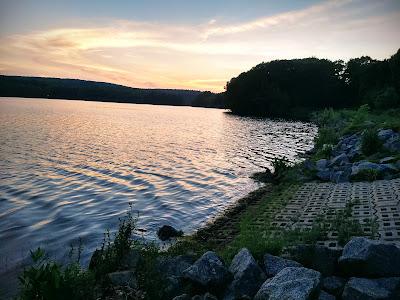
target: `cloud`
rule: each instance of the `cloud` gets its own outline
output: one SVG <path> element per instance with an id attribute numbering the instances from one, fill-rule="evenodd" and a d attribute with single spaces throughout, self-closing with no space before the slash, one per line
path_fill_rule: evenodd
<path id="1" fill-rule="evenodd" d="M 395 52 L 400 44 L 400 38 L 396 31 L 400 26 L 400 12 L 386 9 L 392 1 L 346 0 L 328 1 L 303 9 L 243 22 L 225 24 L 219 20 L 213 19 L 203 24 L 192 25 L 188 26 L 119 20 L 101 26 L 80 28 L 56 28 L 25 34 L 7 36 L 0 39 L 0 69 L 2 73 L 78 78 L 113 82 L 138 87 L 157 87 L 222 90 L 227 80 L 260 62 L 274 59 L 312 56 L 344 59 L 365 54 L 369 54 L 378 58 L 383 58 Z"/>

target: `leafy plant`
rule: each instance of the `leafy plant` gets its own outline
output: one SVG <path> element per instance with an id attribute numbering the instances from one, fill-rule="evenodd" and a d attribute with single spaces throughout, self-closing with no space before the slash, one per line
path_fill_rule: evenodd
<path id="1" fill-rule="evenodd" d="M 377 152 L 381 149 L 382 145 L 382 143 L 377 135 L 377 133 L 375 129 L 368 129 L 363 133 L 361 143 L 361 149 L 363 153 L 364 154 L 368 156 L 373 154 Z"/>
<path id="2" fill-rule="evenodd" d="M 19 299 L 39 299 L 43 300 L 62 299 L 94 299 L 94 277 L 91 272 L 87 272 L 80 267 L 79 263 L 74 262 L 63 268 L 60 264 L 48 258 L 44 250 L 40 248 L 31 252 L 31 257 L 33 261 L 33 265 L 25 269 L 19 278 L 21 285 L 21 289 Z"/>
<path id="3" fill-rule="evenodd" d="M 365 170 L 360 170 L 357 174 L 352 176 L 351 179 L 354 181 L 367 181 L 371 182 L 382 178 L 381 174 L 378 170 L 370 169 L 363 169 Z"/>

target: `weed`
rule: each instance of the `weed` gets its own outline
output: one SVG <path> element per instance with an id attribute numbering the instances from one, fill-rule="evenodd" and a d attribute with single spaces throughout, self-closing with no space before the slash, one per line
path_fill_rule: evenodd
<path id="1" fill-rule="evenodd" d="M 368 156 L 373 154 L 377 152 L 381 149 L 382 145 L 382 143 L 377 135 L 377 131 L 374 129 L 368 129 L 363 133 L 361 143 L 361 149 L 363 153 L 364 154 Z"/>

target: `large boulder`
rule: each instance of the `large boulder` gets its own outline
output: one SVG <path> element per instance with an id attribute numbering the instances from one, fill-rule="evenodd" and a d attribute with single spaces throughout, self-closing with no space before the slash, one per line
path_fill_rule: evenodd
<path id="1" fill-rule="evenodd" d="M 322 282 L 322 286 L 321 288 L 331 294 L 338 296 L 342 293 L 346 281 L 344 278 L 336 276 L 329 276 L 325 278 L 324 278 Z"/>
<path id="2" fill-rule="evenodd" d="M 318 300 L 336 300 L 336 297 L 322 290 L 319 295 Z"/>
<path id="3" fill-rule="evenodd" d="M 316 245 L 298 245 L 291 249 L 290 250 L 291 258 L 300 263 L 304 266 L 321 272 L 325 276 L 329 276 L 334 274 L 337 269 L 337 261 L 341 254 L 341 250 L 337 249 L 332 249 L 327 247 Z"/>
<path id="4" fill-rule="evenodd" d="M 182 281 L 183 272 L 188 268 L 194 263 L 193 257 L 186 255 L 182 255 L 175 257 L 162 257 L 158 258 L 157 263 L 157 270 L 162 276 L 165 284 L 165 288 L 164 293 L 171 298 L 184 292 L 184 285 Z"/>
<path id="5" fill-rule="evenodd" d="M 349 159 L 345 153 L 343 153 L 331 159 L 329 166 L 331 167 L 334 166 L 339 166 L 344 165 L 349 163 Z"/>
<path id="6" fill-rule="evenodd" d="M 126 286 L 132 288 L 136 288 L 137 286 L 137 279 L 132 271 L 118 271 L 120 272 L 115 272 L 107 274 L 107 276 L 111 283 L 116 286 Z"/>
<path id="7" fill-rule="evenodd" d="M 321 278 L 321 274 L 317 271 L 301 267 L 287 267 L 281 271 L 274 277 L 265 281 L 253 300 L 280 300 L 284 299 L 291 300 L 307 300 L 317 296 L 319 292 L 319 287 Z"/>
<path id="8" fill-rule="evenodd" d="M 342 255 L 339 259 L 339 266 L 343 272 L 351 276 L 376 277 L 400 276 L 400 249 L 394 245 L 383 241 L 376 241 L 361 237 L 354 238 L 345 245 Z"/>
<path id="9" fill-rule="evenodd" d="M 183 272 L 183 277 L 198 285 L 207 289 L 211 289 L 224 287 L 231 279 L 232 275 L 225 265 L 221 258 L 214 252 L 209 251 L 204 254 L 191 266 Z"/>
<path id="10" fill-rule="evenodd" d="M 377 134 L 378 138 L 382 141 L 385 141 L 391 138 L 395 135 L 395 132 L 391 129 L 380 129 L 382 130 L 378 130 Z"/>
<path id="11" fill-rule="evenodd" d="M 400 134 L 397 134 L 396 132 L 396 134 L 385 142 L 383 146 L 388 150 L 395 152 L 400 152 Z"/>
<path id="12" fill-rule="evenodd" d="M 248 249 L 244 248 L 233 258 L 229 271 L 233 274 L 234 278 L 227 290 L 224 296 L 224 300 L 233 299 L 241 299 L 246 297 L 251 298 L 255 295 L 262 284 L 265 281 L 266 277 L 263 271 L 257 264 L 255 260 L 251 254 Z"/>
<path id="13" fill-rule="evenodd" d="M 400 277 L 395 277 L 393 278 L 370 279 L 362 278 L 350 278 L 345 287 L 342 296 L 342 300 L 393 300 L 400 299 Z"/>
<path id="14" fill-rule="evenodd" d="M 268 254 L 265 254 L 264 259 L 264 263 L 265 273 L 268 277 L 272 277 L 279 273 L 282 270 L 287 267 L 301 267 L 303 266 L 299 263 L 295 261 Z"/>
<path id="15" fill-rule="evenodd" d="M 319 178 L 321 180 L 326 181 L 330 181 L 331 177 L 334 172 L 333 172 L 330 170 L 321 170 L 316 173 L 317 178 Z"/>
<path id="16" fill-rule="evenodd" d="M 158 229 L 157 234 L 160 240 L 164 241 L 174 237 L 178 237 L 183 235 L 183 232 L 181 231 L 176 230 L 175 228 L 169 225 L 163 225 L 162 227 Z"/>
<path id="17" fill-rule="evenodd" d="M 316 168 L 318 171 L 325 170 L 327 167 L 329 163 L 330 162 L 326 159 L 321 159 L 317 161 L 316 162 Z"/>

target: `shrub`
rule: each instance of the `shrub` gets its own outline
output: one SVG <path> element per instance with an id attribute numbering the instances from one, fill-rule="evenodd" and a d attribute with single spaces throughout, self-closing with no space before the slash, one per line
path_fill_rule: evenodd
<path id="1" fill-rule="evenodd" d="M 375 94 L 373 99 L 372 102 L 375 108 L 380 109 L 384 109 L 393 108 L 397 106 L 398 106 L 399 100 L 399 96 L 396 91 L 394 87 L 387 87 L 382 89 Z"/>
<path id="2" fill-rule="evenodd" d="M 94 277 L 92 273 L 84 270 L 80 267 L 79 262 L 74 262 L 64 267 L 48 258 L 44 250 L 39 248 L 35 251 L 31 251 L 31 257 L 33 261 L 33 265 L 25 269 L 19 278 L 21 285 L 21 289 L 19 299 L 40 299 L 44 300 L 61 299 L 94 299 Z"/>
<path id="3" fill-rule="evenodd" d="M 356 175 L 352 176 L 351 180 L 352 179 L 354 181 L 369 181 L 371 182 L 382 178 L 381 174 L 378 170 L 370 169 L 364 169 L 366 170 L 362 170 Z"/>
<path id="4" fill-rule="evenodd" d="M 290 164 L 288 160 L 284 158 L 274 158 L 272 164 L 274 171 L 273 175 L 274 179 L 279 181 L 280 180 L 285 176 L 290 169 Z"/>
<path id="5" fill-rule="evenodd" d="M 323 127 L 319 129 L 318 134 L 315 141 L 315 146 L 317 149 L 321 149 L 326 145 L 331 145 L 336 144 L 339 138 L 339 134 L 337 130 L 335 128 L 329 127 Z"/>
<path id="6" fill-rule="evenodd" d="M 361 149 L 363 153 L 364 154 L 368 156 L 373 154 L 377 152 L 381 149 L 382 145 L 382 143 L 377 135 L 377 133 L 375 129 L 368 129 L 363 133 L 361 143 Z"/>

